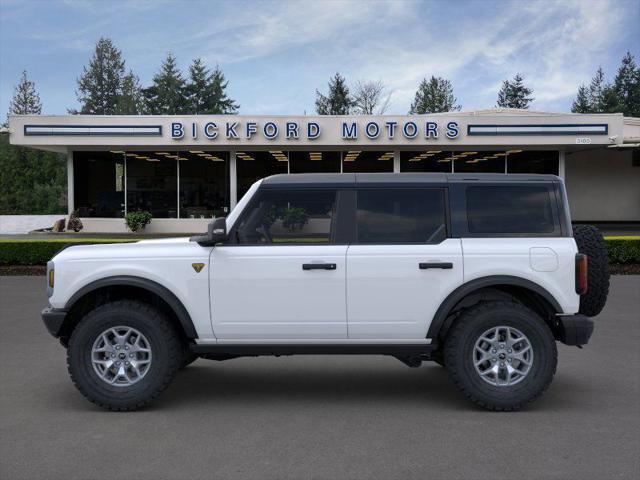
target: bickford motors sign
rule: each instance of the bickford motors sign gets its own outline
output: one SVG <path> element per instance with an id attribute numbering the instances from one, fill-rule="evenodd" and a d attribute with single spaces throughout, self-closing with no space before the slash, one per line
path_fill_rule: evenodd
<path id="1" fill-rule="evenodd" d="M 221 138 L 229 140 L 240 139 L 251 140 L 258 136 L 270 141 L 281 140 L 297 140 L 303 138 L 311 141 L 321 138 L 323 129 L 319 122 L 311 121 L 302 122 L 296 121 L 286 121 L 282 122 L 268 121 L 263 123 L 255 121 L 228 121 L 224 122 L 206 121 L 179 122 L 171 122 L 171 138 L 175 140 L 205 138 L 212 141 Z M 461 132 L 458 123 L 454 121 L 449 121 L 442 125 L 434 121 L 419 121 L 409 120 L 400 122 L 390 121 L 369 121 L 365 122 L 347 121 L 336 122 L 330 126 L 339 129 L 339 137 L 343 140 L 357 140 L 363 136 L 371 140 L 382 138 L 389 140 L 393 140 L 399 137 L 410 140 L 418 138 L 431 139 L 435 140 L 443 136 L 449 139 L 456 139 Z M 332 132 L 332 136 L 336 136 L 336 132 Z"/>
<path id="2" fill-rule="evenodd" d="M 479 115 L 453 113 L 447 114 L 392 116 L 255 116 L 233 115 L 151 116 L 10 116 L 11 143 L 19 145 L 51 145 L 63 147 L 68 146 L 160 146 L 164 145 L 207 146 L 214 148 L 238 148 L 245 145 L 268 147 L 275 144 L 295 148 L 316 148 L 355 144 L 365 147 L 405 147 L 428 145 L 466 144 L 480 146 L 529 144 L 533 145 L 608 144 L 622 142 L 622 115 Z"/>

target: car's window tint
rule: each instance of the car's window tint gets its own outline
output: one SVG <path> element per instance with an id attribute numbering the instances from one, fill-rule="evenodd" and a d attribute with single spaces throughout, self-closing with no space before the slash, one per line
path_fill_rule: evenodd
<path id="1" fill-rule="evenodd" d="M 466 188 L 468 229 L 470 233 L 481 234 L 530 234 L 553 233 L 555 228 L 550 196 L 548 188 L 544 186 L 475 186 Z"/>
<path id="2" fill-rule="evenodd" d="M 249 209 L 243 217 L 237 231 L 237 239 L 240 244 L 328 244 L 331 240 L 331 234 L 336 204 L 336 190 L 311 190 L 297 191 L 266 191 L 260 194 L 256 202 L 252 203 Z"/>
<path id="3" fill-rule="evenodd" d="M 392 243 L 396 244 L 427 243 L 437 243 L 446 238 L 446 225 L 444 191 L 440 189 L 363 189 L 357 191 L 357 237 L 358 243 Z"/>

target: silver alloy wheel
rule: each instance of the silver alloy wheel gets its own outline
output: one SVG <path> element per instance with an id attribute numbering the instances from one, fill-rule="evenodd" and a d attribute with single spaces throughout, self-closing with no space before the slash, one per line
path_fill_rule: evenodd
<path id="1" fill-rule="evenodd" d="M 149 371 L 152 360 L 152 353 L 151 344 L 144 335 L 134 328 L 123 326 L 118 326 L 107 329 L 98 336 L 93 345 L 91 353 L 93 368 L 100 379 L 113 386 L 124 387 L 132 385 L 141 380 Z"/>
<path id="2" fill-rule="evenodd" d="M 530 371 L 533 364 L 533 351 L 530 341 L 522 332 L 512 327 L 504 326 L 498 326 L 485 331 L 478 339 L 475 344 L 472 356 L 473 363 L 476 371 L 484 381 L 492 385 L 501 387 L 515 385 L 524 379 Z"/>

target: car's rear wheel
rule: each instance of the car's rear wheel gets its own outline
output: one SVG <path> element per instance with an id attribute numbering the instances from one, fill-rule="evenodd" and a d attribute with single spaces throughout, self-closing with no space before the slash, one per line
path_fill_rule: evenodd
<path id="1" fill-rule="evenodd" d="M 183 359 L 182 347 L 177 333 L 171 324 L 161 312 L 147 304 L 135 301 L 121 300 L 102 305 L 87 314 L 73 331 L 67 352 L 67 364 L 73 382 L 86 398 L 104 408 L 111 410 L 133 410 L 145 406 L 160 394 L 169 384 Z"/>
<path id="2" fill-rule="evenodd" d="M 505 411 L 519 409 L 541 395 L 551 383 L 557 365 L 557 349 L 552 331 L 538 315 L 521 304 L 513 302 L 487 302 L 475 306 L 464 312 L 450 330 L 445 341 L 445 364 L 456 384 L 469 399 L 487 409 Z"/>

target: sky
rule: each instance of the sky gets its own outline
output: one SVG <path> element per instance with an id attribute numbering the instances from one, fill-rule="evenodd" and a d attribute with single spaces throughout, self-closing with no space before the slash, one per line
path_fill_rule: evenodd
<path id="1" fill-rule="evenodd" d="M 407 114 L 420 80 L 433 75 L 451 79 L 458 102 L 466 110 L 494 107 L 501 82 L 519 72 L 534 91 L 533 110 L 568 112 L 579 85 L 589 82 L 599 65 L 611 81 L 625 52 L 630 50 L 640 65 L 640 0 L 402 1 L 350 1 L 328 0 L 287 1 L 113 0 L 0 0 L 0 117 L 4 117 L 22 70 L 26 70 L 39 92 L 45 114 L 62 114 L 78 106 L 75 91 L 77 78 L 90 60 L 96 41 L 102 36 L 111 38 L 123 54 L 127 67 L 140 77 L 141 83 L 148 86 L 169 51 L 173 53 L 184 73 L 193 59 L 200 57 L 210 66 L 220 65 L 229 82 L 228 95 L 240 104 L 240 114 L 314 114 L 315 89 L 326 92 L 328 79 L 339 71 L 353 87 L 357 81 L 382 80 L 390 95 L 389 114 Z"/>

